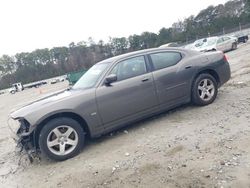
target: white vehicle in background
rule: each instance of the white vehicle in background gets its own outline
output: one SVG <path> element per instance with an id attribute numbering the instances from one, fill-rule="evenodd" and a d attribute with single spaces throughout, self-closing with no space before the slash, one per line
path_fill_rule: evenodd
<path id="1" fill-rule="evenodd" d="M 59 80 L 60 82 L 64 82 L 65 81 L 65 77 L 60 77 Z"/>
<path id="2" fill-rule="evenodd" d="M 55 78 L 50 81 L 50 84 L 55 84 L 59 82 L 64 82 L 66 80 L 65 76 L 63 76 L 61 77 Z"/>
<path id="3" fill-rule="evenodd" d="M 238 39 L 236 37 L 228 36 L 222 36 L 220 37 L 212 37 L 200 39 L 194 42 L 191 49 L 198 51 L 204 52 L 213 51 L 222 51 L 224 52 L 237 49 L 237 43 Z"/>
<path id="4" fill-rule="evenodd" d="M 24 90 L 24 88 L 22 84 L 23 83 L 14 83 L 13 85 L 12 83 L 12 88 L 9 89 L 9 93 L 14 94 L 17 92 Z"/>
<path id="5" fill-rule="evenodd" d="M 195 50 L 195 44 L 193 43 L 189 44 L 188 44 L 183 47 L 186 49 Z"/>
<path id="6" fill-rule="evenodd" d="M 176 42 L 172 42 L 170 43 L 164 44 L 158 47 L 160 48 L 173 47 L 179 47 L 180 45 Z"/>

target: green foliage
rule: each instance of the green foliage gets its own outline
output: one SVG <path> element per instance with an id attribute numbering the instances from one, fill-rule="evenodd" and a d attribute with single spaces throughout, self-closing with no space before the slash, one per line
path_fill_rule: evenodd
<path id="1" fill-rule="evenodd" d="M 250 0 L 245 0 L 245 10 L 247 14 L 250 14 Z"/>
<path id="2" fill-rule="evenodd" d="M 97 62 L 110 57 L 132 51 L 155 47 L 172 42 L 186 43 L 185 42 L 217 33 L 239 27 L 239 23 L 242 25 L 250 23 L 250 0 L 236 0 L 227 2 L 225 5 L 211 6 L 203 10 L 196 16 L 191 16 L 181 21 L 176 22 L 169 28 L 161 28 L 158 33 L 144 32 L 140 35 L 131 35 L 127 38 L 123 37 L 117 38 L 111 38 L 107 44 L 100 40 L 97 44 L 90 36 L 87 41 L 81 41 L 76 44 L 74 42 L 70 43 L 68 47 L 55 47 L 51 49 L 38 49 L 32 52 L 26 53 L 18 53 L 14 56 L 3 55 L 0 59 L 0 89 L 9 87 L 12 83 L 19 82 L 26 83 L 44 79 L 80 70 L 87 69 Z M 242 3 L 246 4 L 242 12 Z M 241 12 L 241 15 L 233 14 L 236 12 Z M 238 7 L 239 11 L 235 11 L 235 7 Z"/>
<path id="3" fill-rule="evenodd" d="M 113 54 L 116 55 L 122 54 L 127 52 L 128 46 L 128 42 L 126 38 L 124 37 L 120 38 L 111 38 L 111 45 L 113 48 Z"/>
<path id="4" fill-rule="evenodd" d="M 142 49 L 143 44 L 141 39 L 140 35 L 132 35 L 128 37 L 129 49 L 132 51 L 138 50 Z"/>
<path id="5" fill-rule="evenodd" d="M 0 59 L 1 70 L 2 69 L 3 69 L 2 71 L 7 73 L 11 73 L 10 74 L 15 71 L 16 67 L 15 66 L 14 58 L 7 55 L 3 55 Z"/>

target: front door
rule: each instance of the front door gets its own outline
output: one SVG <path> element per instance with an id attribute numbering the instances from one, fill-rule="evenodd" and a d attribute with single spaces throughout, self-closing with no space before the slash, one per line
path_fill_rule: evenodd
<path id="1" fill-rule="evenodd" d="M 117 74 L 117 81 L 112 83 L 109 85 L 103 85 L 97 88 L 96 93 L 96 97 L 100 115 L 102 119 L 104 125 L 108 128 L 114 126 L 116 126 L 116 122 L 121 122 L 122 119 L 126 119 L 139 113 L 154 107 L 158 104 L 154 84 L 152 73 L 147 71 L 147 67 L 145 61 L 145 56 L 139 56 L 133 58 L 127 59 L 117 63 L 113 68 L 108 75 L 113 74 Z"/>

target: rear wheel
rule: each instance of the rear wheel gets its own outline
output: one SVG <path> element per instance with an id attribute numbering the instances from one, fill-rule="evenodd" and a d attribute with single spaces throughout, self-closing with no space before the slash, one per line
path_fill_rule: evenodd
<path id="1" fill-rule="evenodd" d="M 85 136 L 84 131 L 81 126 L 78 122 L 70 118 L 58 118 L 52 120 L 45 125 L 41 131 L 40 135 L 39 136 L 39 144 L 42 154 L 46 155 L 49 159 L 60 161 L 68 159 L 73 157 L 78 154 L 81 150 L 84 144 Z"/>
<path id="2" fill-rule="evenodd" d="M 237 49 L 237 45 L 238 44 L 234 43 L 232 45 L 232 50 L 236 50 Z"/>
<path id="3" fill-rule="evenodd" d="M 210 104 L 214 101 L 217 95 L 218 89 L 217 83 L 214 77 L 209 74 L 205 73 L 201 74 L 195 79 L 195 80 L 193 84 L 192 93 L 192 101 L 194 104 L 202 106 Z"/>

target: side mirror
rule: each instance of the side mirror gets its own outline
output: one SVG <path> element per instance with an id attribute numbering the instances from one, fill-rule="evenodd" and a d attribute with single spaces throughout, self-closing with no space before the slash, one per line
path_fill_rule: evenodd
<path id="1" fill-rule="evenodd" d="M 105 84 L 108 85 L 116 81 L 117 81 L 117 75 L 113 74 L 109 75 L 105 78 Z"/>

